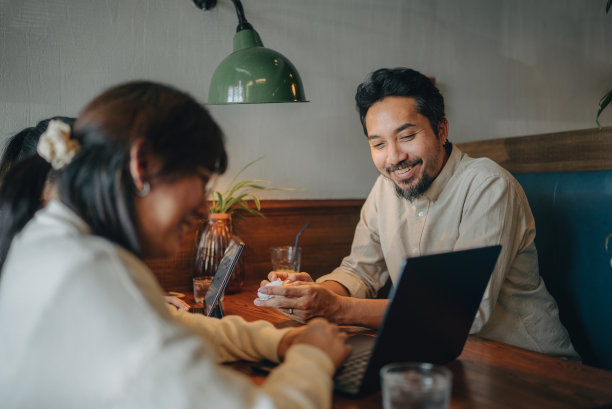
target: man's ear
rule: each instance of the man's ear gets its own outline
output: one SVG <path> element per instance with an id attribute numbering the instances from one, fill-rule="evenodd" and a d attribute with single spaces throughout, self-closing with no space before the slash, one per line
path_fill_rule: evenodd
<path id="1" fill-rule="evenodd" d="M 135 186 L 137 190 L 142 190 L 149 178 L 150 168 L 149 157 L 144 146 L 144 138 L 139 138 L 135 140 L 130 149 L 130 153 L 129 170 Z"/>
<path id="2" fill-rule="evenodd" d="M 438 124 L 438 137 L 442 144 L 443 144 L 447 141 L 449 129 L 449 125 L 448 121 L 446 117 L 443 117 Z"/>

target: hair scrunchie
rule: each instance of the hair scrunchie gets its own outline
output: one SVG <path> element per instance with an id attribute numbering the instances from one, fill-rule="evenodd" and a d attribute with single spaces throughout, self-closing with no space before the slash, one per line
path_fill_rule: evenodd
<path id="1" fill-rule="evenodd" d="M 78 141 L 71 139 L 71 129 L 69 125 L 59 120 L 51 120 L 46 130 L 41 136 L 37 145 L 37 151 L 40 156 L 50 163 L 54 170 L 61 169 L 70 163 L 75 155 L 78 153 L 81 147 Z"/>

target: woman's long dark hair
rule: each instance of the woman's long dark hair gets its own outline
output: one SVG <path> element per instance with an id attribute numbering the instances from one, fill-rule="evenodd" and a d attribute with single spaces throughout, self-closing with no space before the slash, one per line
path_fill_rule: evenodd
<path id="1" fill-rule="evenodd" d="M 67 124 L 72 127 L 75 118 L 60 116 L 56 116 L 39 121 L 36 126 L 26 128 L 11 137 L 3 153 L 0 163 L 0 184 L 11 168 L 25 159 L 38 155 L 36 150 L 39 139 L 43 132 L 47 129 L 48 125 L 51 120 L 59 120 Z"/>
<path id="2" fill-rule="evenodd" d="M 4 151 L 0 164 L 0 271 L 3 265 L 11 243 L 15 235 L 21 231 L 25 225 L 42 205 L 42 196 L 47 180 L 52 178 L 51 165 L 37 154 L 36 149 L 40 136 L 47 128 L 50 120 L 60 120 L 69 125 L 74 124 L 74 118 L 57 116 L 40 121 L 35 127 L 28 127 L 12 137 Z"/>
<path id="3" fill-rule="evenodd" d="M 143 142 L 142 148 L 161 159 L 162 169 L 154 177 L 170 179 L 175 176 L 196 173 L 199 168 L 204 167 L 213 173 L 223 173 L 228 165 L 221 130 L 204 107 L 187 94 L 165 85 L 146 81 L 136 81 L 112 87 L 91 101 L 82 111 L 73 126 L 72 137 L 81 144 L 81 149 L 69 165 L 57 173 L 54 179 L 60 200 L 87 222 L 95 234 L 107 238 L 140 256 L 141 249 L 136 230 L 134 203 L 136 191 L 129 169 L 130 149 L 136 140 L 142 138 Z M 23 192 L 16 190 L 16 185 L 22 184 L 36 172 L 35 162 L 40 165 L 42 160 L 39 156 L 15 166 L 7 175 L 0 188 L 4 197 L 4 190 L 13 189 L 13 193 L 0 200 L 6 203 L 14 214 L 24 201 Z M 37 204 L 32 208 L 39 209 L 44 182 L 40 188 L 28 193 L 28 202 Z M 0 255 L 0 269 L 5 260 L 6 252 L 15 233 L 6 236 Z M 4 209 L 0 208 L 4 220 Z"/>

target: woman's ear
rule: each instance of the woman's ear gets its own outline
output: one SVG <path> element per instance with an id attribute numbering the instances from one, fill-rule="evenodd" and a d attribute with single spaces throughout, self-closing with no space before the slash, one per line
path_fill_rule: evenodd
<path id="1" fill-rule="evenodd" d="M 130 149 L 130 153 L 129 170 L 135 186 L 138 191 L 142 190 L 150 177 L 150 156 L 146 151 L 143 137 L 135 140 Z"/>

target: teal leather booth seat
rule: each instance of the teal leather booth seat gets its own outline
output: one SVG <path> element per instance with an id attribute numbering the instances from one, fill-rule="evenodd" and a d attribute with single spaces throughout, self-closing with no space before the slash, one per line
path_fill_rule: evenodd
<path id="1" fill-rule="evenodd" d="M 522 186 L 528 198 L 536 223 L 536 245 L 539 257 L 540 272 L 549 291 L 557 300 L 561 320 L 568 330 L 574 345 L 586 364 L 612 370 L 612 269 L 611 264 L 612 248 L 608 254 L 605 249 L 605 239 L 612 231 L 612 170 L 600 171 L 538 173 L 526 173 L 514 175 Z"/>

